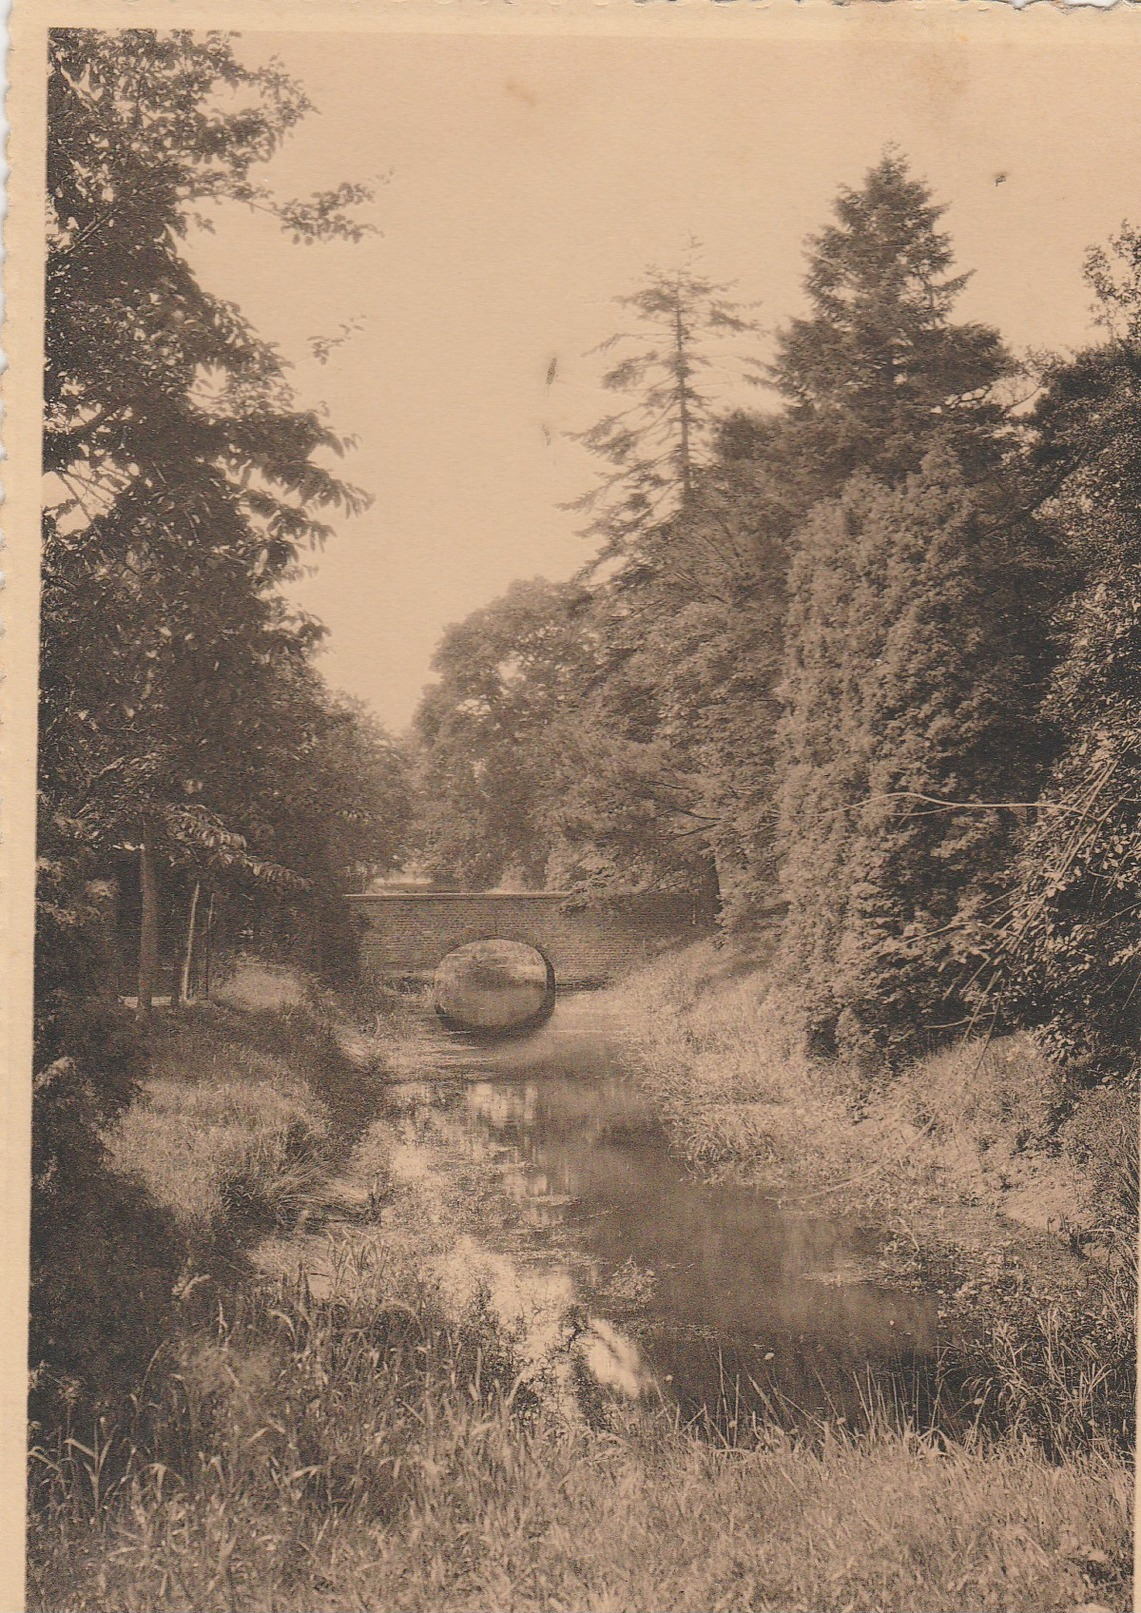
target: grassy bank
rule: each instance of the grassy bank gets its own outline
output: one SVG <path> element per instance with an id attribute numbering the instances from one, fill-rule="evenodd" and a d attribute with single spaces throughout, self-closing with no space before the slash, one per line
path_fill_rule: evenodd
<path id="1" fill-rule="evenodd" d="M 414 1186 L 387 1170 L 376 1104 L 384 1085 L 322 1003 L 262 989 L 166 1022 L 156 1030 L 148 1090 L 112 1140 L 118 1164 L 132 1167 L 181 1219 L 189 1255 L 169 1334 L 142 1385 L 100 1414 L 43 1436 L 32 1463 L 30 1606 L 59 1613 L 128 1610 L 374 1610 L 633 1610 L 1034 1610 L 1129 1606 L 1130 1475 L 1102 1440 L 1052 1457 L 1028 1437 L 944 1439 L 878 1415 L 858 1434 L 824 1422 L 794 1434 L 764 1426 L 731 1450 L 679 1429 L 665 1408 L 637 1409 L 593 1396 L 590 1416 L 570 1416 L 554 1390 L 557 1351 L 536 1362 L 484 1293 L 458 1303 L 434 1282 L 413 1244 L 388 1230 L 419 1217 Z M 336 1209 L 336 1250 L 325 1289 L 259 1266 L 258 1247 L 268 1237 L 278 1252 L 330 1235 Z"/>
<path id="2" fill-rule="evenodd" d="M 946 1446 L 886 1427 L 857 1439 L 828 1430 L 800 1443 L 774 1432 L 761 1449 L 717 1450 L 653 1420 L 593 1431 L 552 1417 L 517 1372 L 510 1344 L 482 1312 L 448 1321 L 410 1271 L 385 1266 L 362 1270 L 324 1302 L 282 1283 L 247 1290 L 211 1330 L 186 1334 L 157 1365 L 128 1418 L 40 1458 L 31 1589 L 34 1607 L 92 1613 L 147 1609 L 339 1612 L 343 1610 L 648 1610 L 1015 1609 L 1033 1613 L 1088 1604 L 1127 1607 L 1125 1540 L 1131 1493 L 1126 1474 L 1101 1458 L 1052 1466 L 1030 1448 Z"/>
<path id="3" fill-rule="evenodd" d="M 811 1212 L 848 1218 L 884 1231 L 879 1257 L 885 1279 L 938 1292 L 946 1331 L 944 1366 L 962 1381 L 973 1412 L 991 1427 L 1026 1432 L 1056 1454 L 1101 1438 L 1131 1450 L 1135 1417 L 1137 1144 L 1135 1100 L 1104 1088 L 1084 1093 L 1069 1083 L 1027 1035 L 965 1042 L 889 1079 L 808 1060 L 779 992 L 765 975 L 702 943 L 634 975 L 612 998 L 637 1074 L 658 1101 L 691 1165 L 705 1174 L 755 1182 Z"/>

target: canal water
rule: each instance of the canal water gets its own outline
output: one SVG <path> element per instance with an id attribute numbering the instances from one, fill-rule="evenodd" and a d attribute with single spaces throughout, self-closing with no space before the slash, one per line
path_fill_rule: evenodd
<path id="1" fill-rule="evenodd" d="M 556 1283 L 595 1379 L 621 1396 L 658 1398 L 730 1438 L 755 1420 L 859 1419 L 868 1402 L 885 1399 L 923 1418 L 920 1389 L 935 1342 L 935 1302 L 876 1283 L 874 1233 L 782 1204 L 762 1190 L 698 1182 L 676 1154 L 651 1102 L 622 1064 L 621 1040 L 601 993 L 560 996 L 550 1020 L 531 1033 L 493 1041 L 450 1031 L 426 1012 L 423 1033 L 404 1049 L 405 1078 L 389 1088 L 389 1108 L 424 1135 L 425 1128 L 514 1205 L 515 1232 L 491 1217 L 485 1234 L 504 1256 Z"/>

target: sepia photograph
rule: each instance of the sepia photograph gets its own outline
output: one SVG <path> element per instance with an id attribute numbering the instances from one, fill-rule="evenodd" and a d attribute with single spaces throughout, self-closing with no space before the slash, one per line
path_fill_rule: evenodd
<path id="1" fill-rule="evenodd" d="M 21 1011 L 19 924 L 7 932 L 12 1081 L 6 1158 L 27 1182 L 6 1326 L 28 1364 L 12 1403 L 25 1465 L 24 1605 L 44 1613 L 1118 1613 L 1132 1609 L 1141 992 L 1141 18 L 1048 6 L 633 5 L 43 4 L 17 19 L 10 341 L 31 454 L 14 498 L 5 867 L 16 867 L 20 802 L 35 795 L 34 999 Z"/>

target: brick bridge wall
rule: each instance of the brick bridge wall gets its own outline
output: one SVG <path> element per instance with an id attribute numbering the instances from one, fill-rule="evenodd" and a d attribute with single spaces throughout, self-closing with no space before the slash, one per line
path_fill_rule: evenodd
<path id="1" fill-rule="evenodd" d="M 347 898 L 364 924 L 359 962 L 362 972 L 381 979 L 427 978 L 446 954 L 469 941 L 492 938 L 521 941 L 539 950 L 553 966 L 557 986 L 602 985 L 626 967 L 652 957 L 668 940 L 695 938 L 710 927 L 693 898 L 667 895 L 634 895 L 611 898 L 603 905 L 571 907 L 566 893 L 477 893 L 431 892 L 363 894 Z"/>

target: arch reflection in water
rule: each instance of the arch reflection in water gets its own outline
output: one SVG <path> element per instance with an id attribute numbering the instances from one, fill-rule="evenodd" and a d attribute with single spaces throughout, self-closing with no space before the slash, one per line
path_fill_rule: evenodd
<path id="1" fill-rule="evenodd" d="M 538 949 L 519 941 L 489 938 L 465 944 L 447 955 L 435 969 L 434 998 L 437 1011 L 447 1025 L 473 1032 L 496 1035 L 533 1028 L 550 1015 L 556 997 L 553 967 Z"/>

